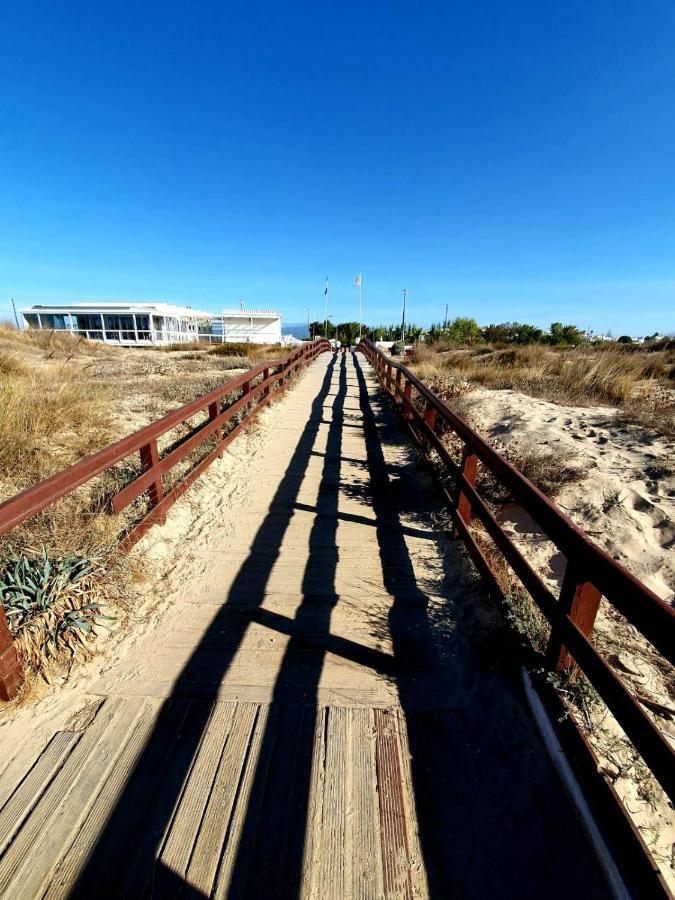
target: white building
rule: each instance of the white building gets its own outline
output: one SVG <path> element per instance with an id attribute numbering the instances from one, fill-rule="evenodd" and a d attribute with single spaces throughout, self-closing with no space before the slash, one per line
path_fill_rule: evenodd
<path id="1" fill-rule="evenodd" d="M 215 343 L 243 343 L 282 344 L 280 312 L 274 310 L 234 308 L 224 309 L 220 315 L 165 303 L 120 303 L 82 303 L 63 305 L 35 305 L 21 310 L 25 328 L 69 332 L 89 339 L 130 346 L 138 345 L 147 346 L 196 341 Z"/>
<path id="2" fill-rule="evenodd" d="M 227 343 L 237 342 L 265 344 L 277 344 L 282 342 L 281 327 L 281 316 L 278 311 L 267 309 L 228 308 L 223 310 L 220 316 L 214 318 L 212 325 L 213 334 Z"/>
<path id="3" fill-rule="evenodd" d="M 213 314 L 166 303 L 121 303 L 83 303 L 64 305 L 36 305 L 21 310 L 25 328 L 70 332 L 90 339 L 130 346 L 137 345 L 149 346 L 200 340 L 221 341 L 212 334 Z"/>

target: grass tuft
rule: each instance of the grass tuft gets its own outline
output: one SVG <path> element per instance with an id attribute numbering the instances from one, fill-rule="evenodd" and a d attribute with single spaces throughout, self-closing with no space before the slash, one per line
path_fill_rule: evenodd
<path id="1" fill-rule="evenodd" d="M 61 558 L 52 558 L 47 548 L 43 547 L 35 553 L 19 552 L 13 549 L 6 552 L 0 577 L 0 594 L 11 632 L 29 670 L 50 682 L 55 672 L 66 664 L 71 665 L 80 656 L 90 656 L 89 642 L 98 629 L 114 618 L 103 612 L 104 606 L 100 599 L 103 564 L 101 558 L 69 555 Z"/>

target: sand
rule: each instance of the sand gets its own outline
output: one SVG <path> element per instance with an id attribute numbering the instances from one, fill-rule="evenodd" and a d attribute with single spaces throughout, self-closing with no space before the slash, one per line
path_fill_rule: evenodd
<path id="1" fill-rule="evenodd" d="M 580 470 L 580 479 L 563 486 L 554 501 L 598 544 L 667 602 L 675 605 L 675 442 L 641 428 L 623 423 L 619 411 L 610 407 L 580 407 L 560 405 L 514 391 L 476 388 L 462 396 L 462 413 L 501 453 L 516 461 L 533 452 L 547 451 Z M 601 759 L 603 771 L 612 779 L 668 880 L 675 889 L 675 811 L 622 734 L 619 726 L 602 704 L 579 717 Z M 595 626 L 594 641 L 632 692 L 639 698 L 662 732 L 675 745 L 675 674 L 644 638 L 603 599 Z M 499 519 L 516 544 L 550 586 L 558 591 L 566 560 L 549 541 L 545 540 L 535 522 L 513 503 L 500 508 Z"/>

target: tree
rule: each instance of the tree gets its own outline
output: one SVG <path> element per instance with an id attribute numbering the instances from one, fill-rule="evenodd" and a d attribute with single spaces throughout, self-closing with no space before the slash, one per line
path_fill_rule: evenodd
<path id="1" fill-rule="evenodd" d="M 632 344 L 633 340 L 631 336 L 625 335 L 621 335 L 617 340 L 618 343 L 623 344 Z"/>
<path id="2" fill-rule="evenodd" d="M 360 327 L 358 322 L 352 322 L 339 323 L 336 327 L 337 337 L 344 345 L 351 345 L 356 343 L 358 338 Z"/>
<path id="3" fill-rule="evenodd" d="M 561 325 L 563 323 L 555 322 L 551 324 L 550 335 L 550 343 L 554 346 L 576 346 L 581 343 L 583 336 L 582 332 L 574 325 Z"/>
<path id="4" fill-rule="evenodd" d="M 326 326 L 325 321 L 316 321 L 310 323 L 310 335 L 317 337 L 323 337 L 326 330 Z M 327 337 L 330 339 L 335 336 L 335 327 L 329 319 L 327 327 Z"/>

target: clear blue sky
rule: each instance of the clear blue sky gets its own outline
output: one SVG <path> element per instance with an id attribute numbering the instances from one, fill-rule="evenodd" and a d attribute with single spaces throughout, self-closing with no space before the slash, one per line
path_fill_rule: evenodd
<path id="1" fill-rule="evenodd" d="M 546 325 L 553 319 L 633 334 L 675 330 L 675 3 L 671 0 L 494 0 L 487 2 L 240 3 L 2 0 L 0 15 L 0 318 L 13 295 L 18 303 L 129 299 L 179 301 L 214 310 L 243 298 L 248 304 L 278 306 L 288 322 L 323 316 L 323 282 L 330 275 L 331 312 L 337 320 L 358 317 L 354 274 L 363 271 L 365 321 L 373 323 L 400 317 L 400 288 L 407 287 L 411 318 L 423 324 L 452 315 L 472 315 L 483 323 L 515 319 Z"/>

